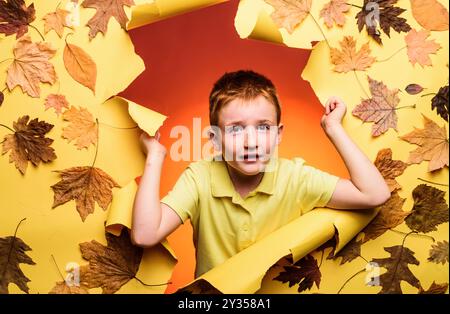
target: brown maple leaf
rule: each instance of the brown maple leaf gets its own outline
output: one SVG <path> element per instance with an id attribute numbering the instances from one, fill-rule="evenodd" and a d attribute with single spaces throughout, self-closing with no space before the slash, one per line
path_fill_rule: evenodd
<path id="1" fill-rule="evenodd" d="M 420 288 L 419 290 L 419 294 L 445 294 L 447 290 L 449 285 L 448 283 L 438 284 L 436 284 L 433 280 L 433 282 L 428 290 L 423 290 L 423 288 Z"/>
<path id="2" fill-rule="evenodd" d="M 414 256 L 414 252 L 408 248 L 400 245 L 396 245 L 398 246 L 386 247 L 383 249 L 392 255 L 387 258 L 373 259 L 372 262 L 378 264 L 378 265 L 387 269 L 388 270 L 379 277 L 382 289 L 379 293 L 383 294 L 401 294 L 402 292 L 400 282 L 405 281 L 419 289 L 421 288 L 420 282 L 409 269 L 408 264 L 419 265 L 419 261 Z"/>
<path id="3" fill-rule="evenodd" d="M 376 59 L 370 56 L 370 52 L 369 43 L 364 44 L 358 52 L 356 49 L 356 43 L 355 39 L 351 36 L 345 36 L 343 40 L 340 43 L 342 50 L 335 48 L 330 48 L 330 53 L 331 61 L 335 66 L 333 70 L 340 73 L 346 73 L 350 71 L 364 71 L 368 68 L 374 63 Z"/>
<path id="4" fill-rule="evenodd" d="M 95 93 L 96 80 L 97 76 L 97 69 L 96 64 L 90 56 L 80 47 L 72 44 L 66 43 L 64 50 L 63 55 L 64 64 L 66 69 L 73 79 L 90 89 Z"/>
<path id="5" fill-rule="evenodd" d="M 314 283 L 315 283 L 318 289 L 320 284 L 321 278 L 321 273 L 316 260 L 312 255 L 308 255 L 301 259 L 291 266 L 283 266 L 284 271 L 279 273 L 279 275 L 272 280 L 280 281 L 283 283 L 289 282 L 289 288 L 296 284 L 300 285 L 298 286 L 298 292 L 300 292 L 311 289 Z"/>
<path id="6" fill-rule="evenodd" d="M 67 22 L 67 18 L 70 13 L 69 11 L 61 9 L 58 8 L 55 12 L 53 12 L 46 14 L 43 18 L 44 22 L 45 20 L 44 27 L 44 31 L 46 35 L 50 30 L 55 30 L 55 31 L 61 39 L 62 38 L 64 27 L 71 27 Z"/>
<path id="7" fill-rule="evenodd" d="M 377 26 L 380 26 L 384 33 L 390 37 L 390 29 L 392 28 L 397 32 L 408 32 L 411 28 L 406 19 L 398 16 L 407 10 L 392 6 L 398 2 L 398 0 L 364 0 L 364 3 L 360 12 L 356 16 L 359 32 L 365 27 L 368 33 L 374 40 L 380 44 L 382 44 L 381 33 Z M 375 9 L 376 6 L 379 10 Z"/>
<path id="8" fill-rule="evenodd" d="M 449 29 L 449 13 L 444 5 L 435 0 L 410 0 L 412 13 L 417 22 L 423 27 L 428 30 L 433 31 L 445 31 Z"/>
<path id="9" fill-rule="evenodd" d="M 0 294 L 8 294 L 8 287 L 9 283 L 14 283 L 24 292 L 28 293 L 29 291 L 27 284 L 30 280 L 27 278 L 19 267 L 20 263 L 35 265 L 35 262 L 28 256 L 26 252 L 32 249 L 21 239 L 15 236 L 8 236 L 10 237 L 0 238 Z"/>
<path id="10" fill-rule="evenodd" d="M 54 109 L 57 116 L 62 113 L 62 109 L 65 108 L 69 108 L 69 104 L 65 96 L 61 94 L 50 94 L 46 97 L 45 101 L 44 106 L 45 104 L 45 110 L 52 108 Z"/>
<path id="11" fill-rule="evenodd" d="M 108 23 L 110 18 L 113 16 L 123 29 L 126 30 L 126 25 L 128 18 L 124 10 L 123 6 L 131 6 L 135 4 L 133 0 L 85 0 L 81 5 L 85 8 L 93 8 L 97 10 L 95 15 L 88 21 L 87 25 L 90 29 L 89 34 L 90 39 L 93 39 L 97 34 L 99 32 L 106 34 Z"/>
<path id="12" fill-rule="evenodd" d="M 120 187 L 114 180 L 114 179 L 101 169 L 94 167 L 84 166 L 86 167 L 74 167 L 60 171 L 54 171 L 61 174 L 61 181 L 56 184 L 51 186 L 54 192 L 54 202 L 51 208 L 54 208 L 67 202 L 72 200 L 76 200 L 76 208 L 83 222 L 88 215 L 94 212 L 95 202 L 97 202 L 102 209 L 105 211 L 112 200 L 112 188 L 116 187 Z"/>
<path id="13" fill-rule="evenodd" d="M 420 129 L 414 128 L 414 131 L 400 137 L 402 139 L 412 144 L 420 146 L 410 153 L 407 163 L 411 164 L 420 163 L 423 161 L 429 161 L 428 171 L 431 172 L 442 168 L 449 165 L 449 138 L 448 140 L 445 124 L 443 127 L 439 127 L 435 122 L 423 115 L 424 121 L 424 129 Z"/>
<path id="14" fill-rule="evenodd" d="M 386 132 L 390 127 L 397 131 L 397 113 L 396 115 L 397 106 L 400 101 L 398 94 L 399 90 L 397 89 L 391 90 L 381 81 L 377 81 L 368 76 L 369 86 L 372 98 L 363 100 L 362 102 L 353 109 L 352 114 L 365 122 L 374 122 L 372 129 L 372 136 L 378 136 Z"/>
<path id="15" fill-rule="evenodd" d="M 6 82 L 9 90 L 11 91 L 15 86 L 19 85 L 25 93 L 32 97 L 36 98 L 40 97 L 40 91 L 39 82 L 54 84 L 57 78 L 55 70 L 49 59 L 55 55 L 56 50 L 52 49 L 50 44 L 43 42 L 33 43 L 29 35 L 26 35 L 19 39 L 16 44 L 14 50 L 14 60 L 8 68 L 8 72 Z"/>
<path id="16" fill-rule="evenodd" d="M 73 106 L 72 106 L 67 110 L 63 113 L 63 119 L 71 123 L 69 125 L 63 128 L 62 137 L 67 139 L 70 141 L 75 140 L 75 143 L 78 149 L 88 148 L 90 144 L 96 145 L 98 138 L 98 125 L 94 119 L 91 113 L 85 108 L 80 107 L 80 110 Z"/>
<path id="17" fill-rule="evenodd" d="M 275 11 L 270 15 L 278 28 L 285 28 L 291 35 L 297 26 L 301 24 L 308 15 L 310 11 L 312 3 L 312 0 L 263 0 L 274 7 Z"/>
<path id="18" fill-rule="evenodd" d="M 436 244 L 432 244 L 432 248 L 430 249 L 429 254 L 428 261 L 432 262 L 437 264 L 442 263 L 442 264 L 449 263 L 449 243 L 445 240 L 441 241 L 443 242 L 437 242 Z"/>
<path id="19" fill-rule="evenodd" d="M 431 105 L 433 111 L 435 108 L 439 116 L 441 116 L 444 120 L 448 122 L 449 110 L 449 85 L 448 85 L 441 87 L 438 92 L 432 99 L 432 103 Z"/>
<path id="20" fill-rule="evenodd" d="M 330 2 L 326 3 L 320 12 L 320 17 L 322 17 L 327 27 L 330 28 L 335 24 L 339 26 L 344 26 L 346 19 L 344 14 L 350 10 L 350 5 L 346 4 L 346 0 L 331 0 Z"/>
<path id="21" fill-rule="evenodd" d="M 87 287 L 81 283 L 85 275 L 89 268 L 89 266 L 82 266 L 78 268 L 79 272 L 79 277 L 77 278 L 73 278 L 74 280 L 78 280 L 78 282 L 66 282 L 66 280 L 61 281 L 56 283 L 56 284 L 49 293 L 50 294 L 89 294 L 88 287 Z"/>
<path id="22" fill-rule="evenodd" d="M 415 63 L 419 63 L 422 67 L 427 66 L 432 66 L 432 62 L 429 55 L 434 54 L 442 47 L 433 40 L 427 40 L 430 34 L 430 32 L 426 30 L 417 31 L 412 28 L 405 37 L 405 41 L 407 45 L 407 52 L 410 62 L 414 67 Z"/>
<path id="23" fill-rule="evenodd" d="M 94 288 L 101 287 L 104 294 L 111 294 L 117 291 L 131 279 L 136 278 L 136 274 L 139 268 L 143 253 L 143 248 L 135 246 L 131 243 L 130 237 L 128 231 L 124 229 L 119 238 L 106 232 L 107 247 L 94 240 L 90 242 L 84 242 L 79 245 L 83 258 L 90 262 L 85 275 L 81 279 L 82 284 L 90 288 Z"/>
<path id="24" fill-rule="evenodd" d="M 364 235 L 361 243 L 365 243 L 371 240 L 376 239 L 387 231 L 403 223 L 405 219 L 410 213 L 402 211 L 402 207 L 406 199 L 400 198 L 397 192 L 393 192 L 388 200 L 382 205 L 378 207 L 379 209 L 377 216 L 361 231 Z"/>
<path id="25" fill-rule="evenodd" d="M 9 161 L 10 163 L 14 162 L 16 167 L 22 174 L 26 173 L 27 166 L 29 160 L 34 166 L 38 166 L 40 162 L 48 163 L 56 159 L 56 155 L 53 148 L 49 146 L 53 143 L 53 139 L 45 137 L 45 134 L 49 132 L 54 126 L 44 121 L 38 121 L 38 118 L 29 121 L 29 116 L 25 115 L 18 119 L 18 121 L 13 123 L 13 127 L 16 133 L 6 135 L 3 144 L 2 154 L 4 154 L 11 150 Z"/>
<path id="26" fill-rule="evenodd" d="M 397 177 L 403 174 L 404 170 L 406 169 L 408 165 L 402 161 L 398 160 L 392 160 L 392 151 L 390 148 L 386 148 L 379 151 L 376 158 L 374 164 L 380 172 L 387 184 L 391 192 L 402 188 L 395 179 Z"/>
<path id="27" fill-rule="evenodd" d="M 445 200 L 445 192 L 431 186 L 424 184 L 420 184 L 414 189 L 412 193 L 414 201 L 414 205 L 409 216 L 405 220 L 406 223 L 411 230 L 418 232 L 426 233 L 437 230 L 436 226 L 449 221 L 449 208 Z"/>
<path id="28" fill-rule="evenodd" d="M 344 263 L 350 262 L 357 258 L 361 256 L 361 249 L 362 241 L 356 241 L 356 237 L 355 237 L 348 243 L 336 254 L 335 255 L 333 249 L 328 255 L 327 259 L 331 259 L 335 260 L 340 257 L 342 257 L 340 264 L 341 265 L 346 264 Z"/>
<path id="29" fill-rule="evenodd" d="M 16 33 L 16 39 L 22 37 L 28 30 L 28 25 L 35 20 L 35 14 L 34 3 L 32 3 L 27 7 L 24 0 L 0 0 L 0 33 L 3 33 L 7 36 L 11 35 Z"/>

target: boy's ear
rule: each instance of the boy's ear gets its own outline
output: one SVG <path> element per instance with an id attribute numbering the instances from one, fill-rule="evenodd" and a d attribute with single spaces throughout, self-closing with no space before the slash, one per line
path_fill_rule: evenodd
<path id="1" fill-rule="evenodd" d="M 215 150 L 218 151 L 220 146 L 219 143 L 220 140 L 218 134 L 216 134 L 216 132 L 212 126 L 208 132 L 209 138 L 209 139 L 212 143 L 214 147 Z"/>
<path id="2" fill-rule="evenodd" d="M 281 143 L 283 130 L 284 130 L 284 125 L 280 123 L 278 127 L 277 143 L 278 146 Z"/>

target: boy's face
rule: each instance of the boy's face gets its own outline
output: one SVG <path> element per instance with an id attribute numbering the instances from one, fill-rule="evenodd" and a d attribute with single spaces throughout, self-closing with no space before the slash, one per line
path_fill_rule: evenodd
<path id="1" fill-rule="evenodd" d="M 254 175 L 264 171 L 266 166 L 275 150 L 276 146 L 280 143 L 283 128 L 283 124 L 277 125 L 277 115 L 275 105 L 269 102 L 265 97 L 260 95 L 254 99 L 250 100 L 235 99 L 231 101 L 222 108 L 219 113 L 218 121 L 220 133 L 218 137 L 214 136 L 216 150 L 220 151 L 226 163 L 244 175 Z"/>

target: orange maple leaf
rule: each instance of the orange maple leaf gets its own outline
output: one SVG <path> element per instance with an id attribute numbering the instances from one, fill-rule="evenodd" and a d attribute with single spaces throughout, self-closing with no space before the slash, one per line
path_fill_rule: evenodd
<path id="1" fill-rule="evenodd" d="M 276 25 L 280 28 L 285 28 L 288 32 L 292 34 L 297 26 L 301 24 L 308 15 L 310 11 L 312 3 L 312 0 L 266 0 L 264 1 L 273 6 L 275 10 L 271 15 Z"/>
<path id="2" fill-rule="evenodd" d="M 427 40 L 430 34 L 430 32 L 426 30 L 417 31 L 413 29 L 405 36 L 405 40 L 407 45 L 407 53 L 411 64 L 419 63 L 422 67 L 427 66 L 432 66 L 432 62 L 429 55 L 437 52 L 441 47 L 440 45 L 433 40 Z"/>
<path id="3" fill-rule="evenodd" d="M 63 108 L 68 108 L 69 103 L 68 102 L 64 95 L 58 94 L 50 94 L 46 97 L 45 101 L 44 106 L 45 104 L 45 110 L 46 110 L 50 108 L 54 108 L 57 115 L 61 114 Z"/>
<path id="4" fill-rule="evenodd" d="M 356 49 L 356 42 L 352 36 L 345 36 L 343 40 L 340 43 L 342 51 L 336 48 L 330 48 L 331 61 L 335 66 L 334 71 L 341 73 L 346 73 L 350 71 L 363 71 L 370 67 L 375 61 L 375 58 L 370 56 L 371 49 L 370 51 L 369 43 L 364 44 L 358 52 Z"/>
<path id="5" fill-rule="evenodd" d="M 88 148 L 90 144 L 96 144 L 98 139 L 98 126 L 92 115 L 86 108 L 82 108 L 78 109 L 73 106 L 69 109 L 63 113 L 63 119 L 69 121 L 70 123 L 68 126 L 63 128 L 62 137 L 68 139 L 70 143 L 72 140 L 76 140 L 76 145 L 78 149 Z"/>
<path id="6" fill-rule="evenodd" d="M 327 27 L 330 28 L 335 24 L 339 26 L 344 26 L 346 18 L 344 14 L 350 10 L 350 5 L 346 4 L 346 0 L 331 0 L 329 3 L 325 4 L 320 13 L 320 17 L 322 17 Z"/>
<path id="7" fill-rule="evenodd" d="M 70 27 L 70 26 L 67 22 L 68 14 L 69 16 L 70 12 L 66 10 L 58 9 L 54 12 L 52 12 L 47 14 L 43 17 L 44 23 L 44 31 L 46 35 L 50 30 L 55 30 L 55 31 L 61 39 L 62 38 L 64 27 Z"/>

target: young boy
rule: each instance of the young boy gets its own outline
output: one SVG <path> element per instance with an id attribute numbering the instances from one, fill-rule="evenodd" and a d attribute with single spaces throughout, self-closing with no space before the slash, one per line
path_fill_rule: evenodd
<path id="1" fill-rule="evenodd" d="M 269 79 L 252 71 L 239 71 L 225 74 L 215 83 L 210 95 L 210 138 L 218 155 L 211 160 L 202 160 L 191 163 L 181 175 L 172 190 L 160 201 L 159 193 L 161 170 L 167 150 L 159 142 L 159 132 L 153 138 L 144 133 L 140 138 L 147 155 L 145 169 L 135 198 L 131 237 L 137 246 L 149 247 L 159 243 L 190 217 L 193 228 L 197 262 L 195 273 L 196 278 L 285 224 L 316 207 L 327 207 L 339 209 L 357 209 L 372 208 L 382 204 L 390 197 L 389 189 L 378 170 L 350 139 L 341 125 L 341 121 L 346 111 L 346 106 L 338 97 L 332 97 L 327 101 L 321 123 L 323 129 L 343 159 L 351 176 L 350 180 L 340 178 L 305 164 L 302 158 L 286 159 L 276 157 L 274 153 L 282 137 L 283 126 L 280 122 L 281 111 L 275 87 Z"/>

